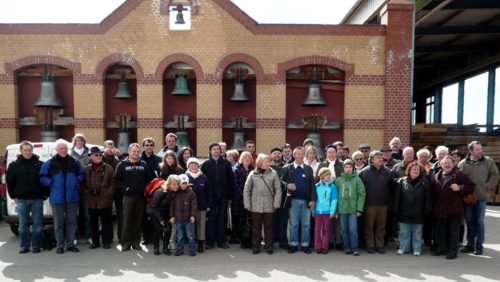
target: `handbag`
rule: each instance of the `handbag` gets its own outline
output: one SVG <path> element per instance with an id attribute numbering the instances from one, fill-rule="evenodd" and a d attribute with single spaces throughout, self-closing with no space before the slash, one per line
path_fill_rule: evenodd
<path id="1" fill-rule="evenodd" d="M 466 205 L 471 205 L 476 204 L 474 203 L 478 200 L 477 199 L 474 192 L 469 194 L 468 194 L 464 196 L 463 200 Z"/>

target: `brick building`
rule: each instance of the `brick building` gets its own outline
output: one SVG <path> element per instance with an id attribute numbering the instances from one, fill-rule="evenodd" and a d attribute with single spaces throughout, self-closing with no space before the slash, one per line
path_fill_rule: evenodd
<path id="1" fill-rule="evenodd" d="M 222 140 L 233 144 L 231 122 L 235 116 L 245 116 L 249 126 L 245 129 L 246 139 L 256 139 L 258 151 L 268 152 L 271 148 L 287 141 L 293 145 L 301 143 L 308 133 L 307 128 L 292 128 L 302 119 L 315 114 L 333 124 L 341 125 L 340 129 L 318 126 L 323 145 L 341 139 L 353 149 L 360 143 L 370 143 L 375 149 L 384 145 L 394 136 L 400 137 L 404 144 L 409 144 L 410 134 L 413 4 L 407 0 L 391 0 L 381 12 L 382 25 L 312 25 L 258 24 L 229 0 L 212 0 L 186 1 L 190 11 L 190 30 L 171 30 L 168 25 L 170 4 L 168 0 L 128 0 L 99 24 L 0 24 L 0 128 L 0 148 L 27 138 L 36 142 L 42 127 L 34 112 L 34 104 L 39 94 L 41 78 L 46 66 L 51 65 L 59 93 L 65 105 L 57 127 L 63 138 L 70 138 L 77 132 L 83 133 L 92 144 L 117 136 L 115 117 L 123 112 L 132 117 L 131 129 L 133 142 L 152 135 L 161 144 L 166 132 L 175 132 L 174 115 L 185 114 L 189 116 L 188 131 L 190 142 L 199 156 L 205 156 L 209 142 Z M 322 107 L 302 107 L 313 69 L 317 72 L 327 105 Z M 229 100 L 236 77 L 235 72 L 240 67 L 243 71 L 249 102 L 233 102 Z M 191 96 L 171 96 L 177 74 L 187 75 Z M 113 99 L 122 71 L 126 77 L 133 100 Z"/>

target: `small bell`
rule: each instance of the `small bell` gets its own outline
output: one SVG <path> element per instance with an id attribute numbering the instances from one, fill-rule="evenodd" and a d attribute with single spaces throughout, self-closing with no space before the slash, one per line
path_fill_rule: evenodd
<path id="1" fill-rule="evenodd" d="M 181 96 L 186 95 L 191 95 L 191 93 L 188 88 L 188 81 L 185 75 L 178 75 L 176 79 L 175 80 L 175 87 L 171 94 L 172 95 L 177 95 Z"/>
<path id="2" fill-rule="evenodd" d="M 54 77 L 51 74 L 47 73 L 43 76 L 41 86 L 40 95 L 34 105 L 36 107 L 62 108 L 64 108 L 64 104 L 61 98 L 57 95 L 56 90 L 56 86 L 54 81 Z"/>
<path id="3" fill-rule="evenodd" d="M 317 76 L 316 71 L 316 67 L 314 67 L 313 70 L 313 77 L 309 85 L 308 95 L 303 102 L 302 106 L 325 106 L 327 105 L 321 93 L 321 89 Z"/>
<path id="4" fill-rule="evenodd" d="M 133 97 L 129 91 L 127 81 L 126 83 L 125 73 L 126 72 L 122 71 L 120 81 L 118 85 L 118 90 L 115 96 L 113 97 L 116 99 L 132 99 Z"/>
<path id="5" fill-rule="evenodd" d="M 233 94 L 231 98 L 230 97 L 230 101 L 238 102 L 242 102 L 249 101 L 249 97 L 246 94 L 244 88 L 244 83 L 242 78 L 241 77 L 241 73 L 242 72 L 238 71 L 237 77 Z"/>
<path id="6" fill-rule="evenodd" d="M 183 6 L 179 4 L 176 9 L 177 11 L 176 19 L 175 24 L 185 24 L 185 22 L 184 20 L 182 11 L 188 9 L 183 9 Z"/>

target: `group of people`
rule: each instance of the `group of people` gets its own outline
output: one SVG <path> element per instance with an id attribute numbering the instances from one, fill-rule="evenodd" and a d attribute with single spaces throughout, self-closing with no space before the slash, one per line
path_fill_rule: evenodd
<path id="1" fill-rule="evenodd" d="M 361 144 L 350 157 L 340 140 L 324 147 L 326 158 L 321 161 L 312 140 L 306 139 L 301 146 L 293 148 L 289 144 L 271 149 L 269 154 L 256 154 L 256 143 L 251 140 L 245 142 L 245 151 L 229 150 L 224 142 L 209 144 L 208 159 L 201 164 L 190 147 L 178 148 L 175 134 L 169 133 L 161 150 L 155 154 L 153 138 L 144 138 L 141 145 L 137 143 L 130 144 L 127 153 L 123 154 L 114 147 L 113 141 L 104 141 L 104 152 L 98 147 L 87 148 L 84 135 L 76 134 L 71 149 L 67 141 L 60 139 L 55 142 L 57 154 L 43 163 L 33 152 L 33 146 L 28 140 L 20 144 L 20 156 L 8 166 L 7 181 L 9 196 L 17 202 L 19 218 L 20 253 L 40 252 L 42 240 L 42 208 L 44 199 L 49 198 L 53 214 L 57 253 L 76 252 L 79 235 L 77 217 L 81 219 L 90 248 L 111 248 L 113 240 L 112 207 L 114 201 L 117 217 L 117 233 L 121 251 L 142 250 L 141 244 L 153 243 L 153 254 L 184 255 L 184 244 L 187 239 L 191 257 L 215 247 L 227 249 L 230 244 L 239 244 L 257 254 L 261 252 L 262 240 L 266 254 L 273 254 L 275 244 L 291 253 L 298 252 L 327 254 L 332 247 L 343 251 L 347 255 L 360 256 L 360 246 L 364 246 L 369 254 L 384 253 L 388 241 L 399 238 L 398 254 L 412 253 L 421 256 L 423 243 L 432 247 L 432 255 L 446 255 L 447 260 L 457 258 L 462 223 L 464 216 L 467 228 L 467 244 L 460 252 L 483 254 L 485 208 L 489 193 L 497 187 L 499 180 L 498 168 L 492 159 L 483 155 L 481 143 L 474 141 L 470 143 L 466 157 L 462 160 L 459 151 L 449 153 L 446 146 L 435 148 L 436 160 L 428 147 L 416 151 L 411 147 L 403 148 L 400 140 L 396 137 L 380 151 L 371 149 L 369 144 Z M 34 230 L 29 230 L 30 213 Z"/>

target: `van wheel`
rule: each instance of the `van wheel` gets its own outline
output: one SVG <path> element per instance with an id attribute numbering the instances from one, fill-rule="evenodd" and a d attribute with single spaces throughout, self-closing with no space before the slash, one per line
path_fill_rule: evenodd
<path id="1" fill-rule="evenodd" d="M 19 236 L 19 232 L 18 227 L 19 229 L 19 224 L 17 223 L 11 223 L 9 224 L 12 232 L 14 234 L 17 236 Z"/>

